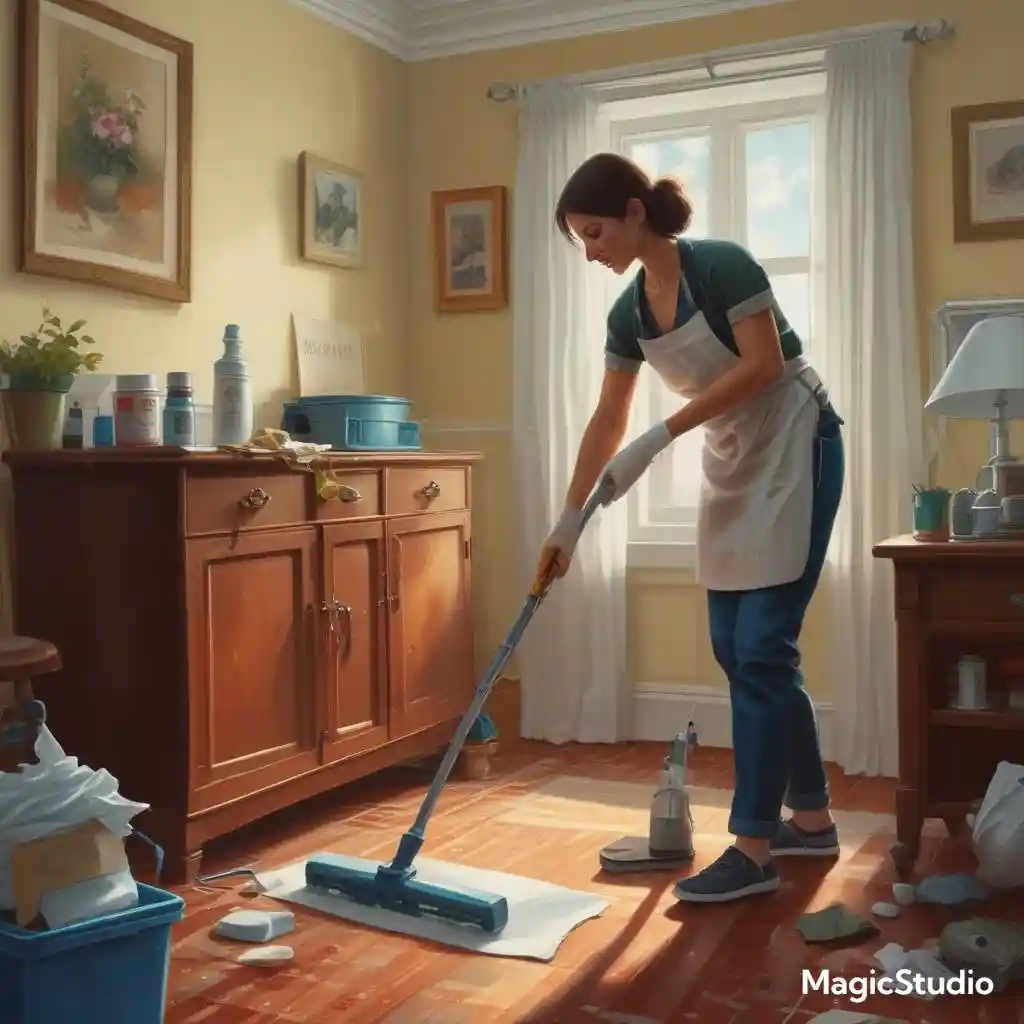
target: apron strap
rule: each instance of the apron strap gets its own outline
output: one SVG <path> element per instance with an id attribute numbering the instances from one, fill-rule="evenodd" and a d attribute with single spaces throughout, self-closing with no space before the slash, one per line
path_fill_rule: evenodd
<path id="1" fill-rule="evenodd" d="M 706 298 L 696 268 L 695 258 L 692 247 L 689 242 L 684 239 L 679 239 L 679 248 L 682 270 L 692 297 L 697 308 L 706 314 Z"/>

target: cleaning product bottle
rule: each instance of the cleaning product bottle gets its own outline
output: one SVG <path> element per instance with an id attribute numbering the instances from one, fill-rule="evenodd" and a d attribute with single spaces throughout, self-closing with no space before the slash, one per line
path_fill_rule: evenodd
<path id="1" fill-rule="evenodd" d="M 654 857 L 681 853 L 691 855 L 693 851 L 693 823 L 685 781 L 688 748 L 697 735 L 691 722 L 686 732 L 677 734 L 673 742 L 670 754 L 665 760 L 660 782 L 651 805 L 649 836 L 649 850 Z"/>
<path id="2" fill-rule="evenodd" d="M 229 323 L 225 328 L 223 339 L 224 353 L 214 366 L 213 441 L 215 446 L 228 445 L 243 445 L 249 441 L 253 432 L 253 405 L 248 368 L 241 356 L 240 326 Z"/>
<path id="3" fill-rule="evenodd" d="M 190 447 L 196 445 L 195 412 L 191 373 L 178 371 L 167 373 L 167 389 L 163 419 L 163 436 L 164 444 L 170 446 Z"/>
<path id="4" fill-rule="evenodd" d="M 62 438 L 62 448 L 67 449 L 82 449 L 84 445 L 84 431 L 83 410 L 76 400 L 67 413 L 64 424 Z"/>

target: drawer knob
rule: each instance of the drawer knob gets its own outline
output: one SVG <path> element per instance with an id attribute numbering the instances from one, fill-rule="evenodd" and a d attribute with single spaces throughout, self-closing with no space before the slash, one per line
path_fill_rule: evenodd
<path id="1" fill-rule="evenodd" d="M 438 497 L 441 493 L 441 486 L 435 481 L 431 480 L 427 485 L 423 487 L 421 492 L 424 498 L 429 501 Z"/>
<path id="2" fill-rule="evenodd" d="M 360 492 L 351 486 L 345 485 L 339 485 L 338 494 L 339 500 L 346 503 L 355 503 L 362 500 L 362 496 Z"/>
<path id="3" fill-rule="evenodd" d="M 267 506 L 272 497 L 263 489 L 258 487 L 249 491 L 247 495 L 238 502 L 241 506 L 253 509 L 261 509 Z"/>

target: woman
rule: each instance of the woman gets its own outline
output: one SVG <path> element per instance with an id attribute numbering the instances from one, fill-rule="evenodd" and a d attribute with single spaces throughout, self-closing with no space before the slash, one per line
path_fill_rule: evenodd
<path id="1" fill-rule="evenodd" d="M 579 533 L 580 511 L 600 478 L 615 488 L 610 500 L 619 500 L 675 438 L 702 425 L 705 429 L 697 549 L 697 580 L 707 588 L 711 639 L 715 657 L 729 680 L 736 787 L 728 826 L 736 841 L 710 867 L 677 883 L 676 896 L 690 902 L 722 902 L 779 888 L 775 855 L 836 855 L 839 849 L 812 705 L 803 687 L 798 637 L 821 571 L 843 487 L 844 455 L 840 424 L 820 380 L 802 356 L 802 343 L 776 304 L 766 272 L 743 247 L 727 240 L 683 240 L 693 212 L 679 184 L 670 179 L 651 180 L 638 166 L 619 155 L 600 154 L 584 162 L 567 182 L 556 209 L 556 223 L 568 240 L 584 246 L 586 257 L 622 276 L 637 260 L 641 267 L 608 313 L 604 379 L 598 404 L 584 432 L 563 513 L 543 546 L 538 573 L 559 577 L 567 571 Z M 687 401 L 679 410 L 620 450 L 641 364 L 648 363 L 668 388 Z M 783 803 L 793 814 L 782 820 Z"/>

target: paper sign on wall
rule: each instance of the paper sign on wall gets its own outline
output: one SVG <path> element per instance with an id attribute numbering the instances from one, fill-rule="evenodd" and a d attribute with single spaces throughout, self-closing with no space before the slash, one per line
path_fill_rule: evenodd
<path id="1" fill-rule="evenodd" d="M 295 338 L 299 380 L 299 392 L 301 396 L 350 394 L 363 394 L 365 389 L 362 339 L 358 331 L 345 325 L 330 321 L 305 317 L 292 313 Z"/>

